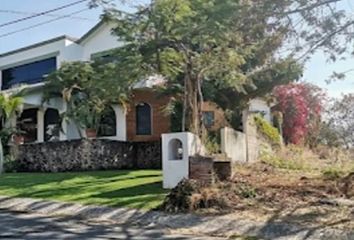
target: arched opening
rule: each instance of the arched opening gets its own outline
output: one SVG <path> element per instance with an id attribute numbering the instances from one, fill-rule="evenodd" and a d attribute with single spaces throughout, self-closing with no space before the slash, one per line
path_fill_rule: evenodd
<path id="1" fill-rule="evenodd" d="M 46 110 L 44 116 L 44 140 L 45 142 L 52 141 L 58 141 L 60 137 L 60 119 L 59 110 L 50 108 Z"/>
<path id="2" fill-rule="evenodd" d="M 139 103 L 136 107 L 136 134 L 139 135 L 151 135 L 152 133 L 152 113 L 150 105 L 146 103 Z"/>
<path id="3" fill-rule="evenodd" d="M 169 142 L 168 147 L 168 159 L 171 160 L 182 160 L 183 158 L 183 151 L 184 153 L 183 147 L 183 143 L 178 139 L 173 139 Z"/>
<path id="4" fill-rule="evenodd" d="M 107 107 L 104 112 L 101 118 L 97 135 L 101 137 L 116 136 L 117 134 L 117 128 L 116 115 L 114 109 L 111 107 Z"/>
<path id="5" fill-rule="evenodd" d="M 37 115 L 38 111 L 38 108 L 32 108 L 30 109 L 25 109 L 17 120 L 17 128 L 19 129 L 20 133 L 20 134 L 23 138 L 24 143 L 29 143 L 37 141 L 37 137 L 38 119 Z"/>

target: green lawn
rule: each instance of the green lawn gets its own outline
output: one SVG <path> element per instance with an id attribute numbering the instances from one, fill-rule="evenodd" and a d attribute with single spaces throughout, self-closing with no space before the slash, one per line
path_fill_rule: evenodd
<path id="1" fill-rule="evenodd" d="M 128 171 L 108 171 L 92 172 L 70 173 L 17 173 L 0 175 L 0 195 L 36 198 L 79 203 L 86 204 L 93 204 L 119 207 L 120 206 L 143 209 L 151 209 L 156 207 L 161 203 L 164 198 L 166 191 L 162 189 L 162 175 L 161 171 L 155 170 L 148 170 Z"/>

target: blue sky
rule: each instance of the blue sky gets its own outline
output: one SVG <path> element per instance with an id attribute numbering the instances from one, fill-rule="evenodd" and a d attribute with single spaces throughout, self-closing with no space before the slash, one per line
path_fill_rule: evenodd
<path id="1" fill-rule="evenodd" d="M 78 11 L 84 10 L 75 16 L 81 19 L 73 19 L 71 18 L 63 19 L 6 37 L 0 37 L 0 53 L 5 52 L 22 47 L 64 34 L 79 38 L 98 22 L 102 9 L 98 8 L 94 9 L 87 9 L 85 2 L 52 14 L 65 15 Z M 321 53 L 316 53 L 306 65 L 303 80 L 311 82 L 327 89 L 330 96 L 337 97 L 344 93 L 354 92 L 354 73 L 349 73 L 346 80 L 327 85 L 324 80 L 334 71 L 345 71 L 354 68 L 354 59 L 348 59 L 344 61 L 333 63 L 327 63 L 325 56 Z M 1 0 L 0 9 L 0 24 L 27 16 L 3 11 L 6 10 L 21 12 L 40 12 L 74 2 L 76 0 Z M 54 18 L 52 17 L 41 16 L 33 19 L 5 27 L 0 28 L 0 35 L 1 35 L 37 24 Z M 342 1 L 342 8 L 352 12 L 354 11 L 354 3 L 351 4 L 350 1 Z M 139 3 L 147 0 L 135 0 L 130 2 Z M 129 10 L 129 7 L 124 6 L 125 10 Z"/>

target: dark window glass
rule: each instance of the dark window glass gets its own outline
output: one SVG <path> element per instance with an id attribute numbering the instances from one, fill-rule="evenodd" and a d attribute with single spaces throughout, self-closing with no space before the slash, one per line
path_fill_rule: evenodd
<path id="1" fill-rule="evenodd" d="M 98 136 L 116 136 L 116 118 L 115 111 L 113 110 L 114 109 L 110 107 L 105 110 L 103 115 L 101 119 L 98 131 Z"/>
<path id="2" fill-rule="evenodd" d="M 151 117 L 152 119 L 151 112 L 151 108 L 148 104 L 144 103 L 142 103 L 136 106 L 136 134 L 139 135 L 151 135 L 152 130 L 151 123 Z"/>
<path id="3" fill-rule="evenodd" d="M 22 113 L 17 122 L 18 130 L 19 128 L 21 134 L 24 138 L 24 142 L 26 143 L 35 142 L 37 139 L 37 122 L 38 124 L 37 117 L 37 113 L 38 109 L 27 109 L 22 112 Z"/>
<path id="4" fill-rule="evenodd" d="M 58 110 L 54 109 L 47 109 L 44 116 L 44 140 L 47 141 L 58 141 L 60 136 L 60 116 Z"/>
<path id="5" fill-rule="evenodd" d="M 15 67 L 3 70 L 2 73 L 2 90 L 7 89 L 14 85 L 19 84 L 32 84 L 37 83 L 43 81 L 44 76 L 50 73 L 56 69 L 56 57 L 47 59 Z"/>
<path id="6" fill-rule="evenodd" d="M 91 59 L 95 61 L 95 63 L 104 65 L 105 64 L 112 63 L 116 63 L 122 60 L 122 58 L 121 57 L 116 55 L 113 51 L 105 51 L 105 52 L 93 54 L 91 55 Z"/>
<path id="7" fill-rule="evenodd" d="M 203 122 L 204 126 L 208 128 L 213 126 L 215 121 L 215 119 L 214 112 L 212 111 L 207 111 L 203 112 Z"/>
<path id="8" fill-rule="evenodd" d="M 98 57 L 96 60 L 97 62 L 101 64 L 114 63 L 119 61 L 119 58 L 117 56 L 111 55 L 105 55 Z"/>

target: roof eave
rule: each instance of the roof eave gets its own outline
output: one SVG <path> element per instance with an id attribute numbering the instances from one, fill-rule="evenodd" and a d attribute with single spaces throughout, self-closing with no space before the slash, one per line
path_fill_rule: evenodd
<path id="1" fill-rule="evenodd" d="M 40 47 L 44 45 L 45 45 L 62 40 L 69 40 L 73 42 L 76 42 L 77 40 L 76 38 L 68 36 L 69 35 L 63 35 L 58 37 L 57 37 L 44 41 L 31 45 L 14 50 L 0 54 L 0 58 L 6 57 L 14 54 L 32 49 Z"/>

